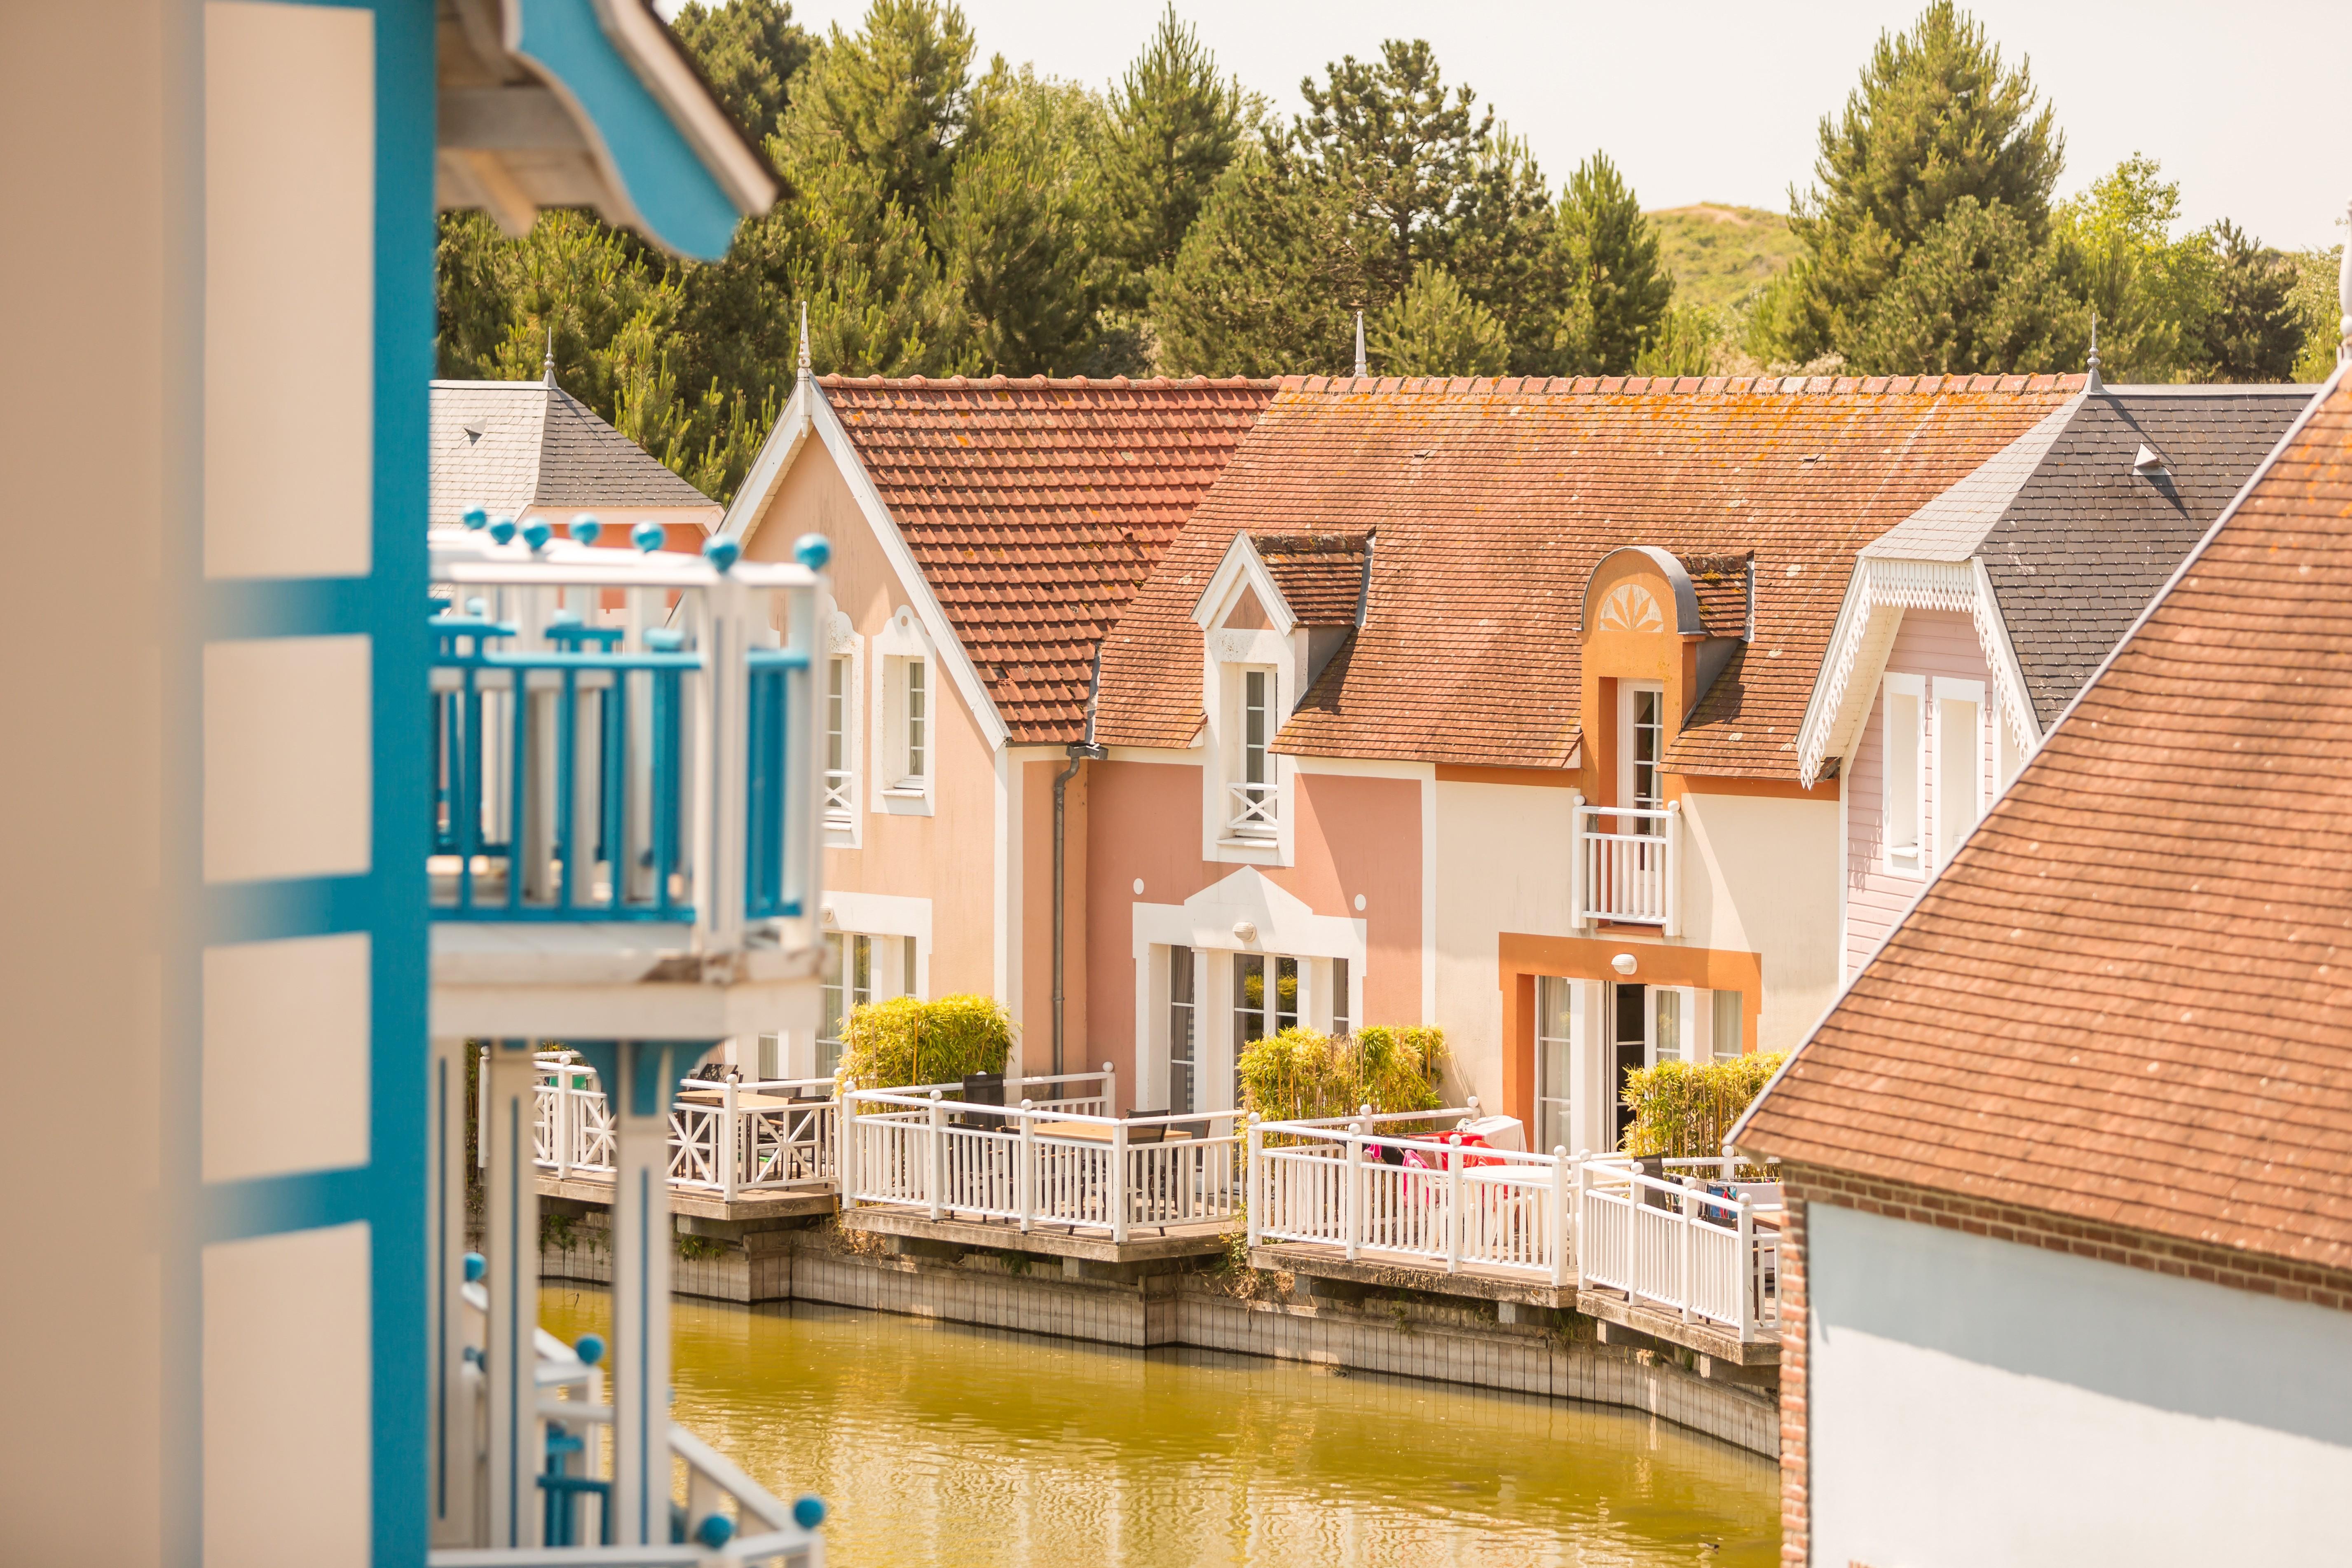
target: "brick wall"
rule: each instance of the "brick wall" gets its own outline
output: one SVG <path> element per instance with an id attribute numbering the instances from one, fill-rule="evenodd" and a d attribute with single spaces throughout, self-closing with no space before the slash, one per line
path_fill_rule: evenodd
<path id="1" fill-rule="evenodd" d="M 1898 1219 L 2210 1283 L 2343 1311 L 2352 1311 L 2352 1274 L 2063 1216 L 2004 1203 L 1978 1199 L 1816 1167 L 1790 1165 L 1781 1169 L 1789 1204 L 1779 1282 L 1783 1350 L 1780 1369 L 1780 1435 L 1783 1526 L 1782 1563 L 1795 1568 L 1808 1564 L 1810 1476 L 1806 1423 L 1809 1405 L 1805 1241 L 1809 1204 L 1820 1202 Z"/>

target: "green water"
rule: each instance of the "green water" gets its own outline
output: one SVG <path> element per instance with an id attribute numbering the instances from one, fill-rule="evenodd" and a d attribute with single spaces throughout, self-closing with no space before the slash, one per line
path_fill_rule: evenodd
<path id="1" fill-rule="evenodd" d="M 1468 1564 L 1489 1568 L 1658 1564 L 1765 1565 L 1778 1562 L 1778 1473 L 1770 1461 L 1636 1414 L 1192 1350 L 1134 1352 L 824 1307 L 741 1309 L 678 1301 L 674 1305 L 676 1415 L 782 1498 L 814 1490 L 834 1507 L 827 1531 L 830 1568 L 1170 1568 Z M 544 1326 L 568 1340 L 609 1325 L 605 1292 L 561 1285 L 542 1290 Z"/>

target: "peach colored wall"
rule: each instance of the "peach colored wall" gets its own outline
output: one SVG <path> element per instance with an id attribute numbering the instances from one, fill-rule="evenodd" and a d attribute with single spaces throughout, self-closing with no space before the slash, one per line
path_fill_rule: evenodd
<path id="1" fill-rule="evenodd" d="M 1202 768 L 1197 764 L 1108 762 L 1090 764 L 1089 846 L 1084 885 L 1087 915 L 1084 948 L 1088 984 L 1088 1060 L 1113 1060 L 1127 1085 L 1137 1081 L 1135 1057 L 1136 972 L 1132 905 L 1180 903 L 1243 868 L 1200 858 Z M 1260 868 L 1266 879 L 1305 902 L 1318 914 L 1367 921 L 1367 958 L 1362 973 L 1365 1023 L 1418 1024 L 1423 1015 L 1422 782 L 1301 772 L 1297 776 L 1297 865 Z M 1359 916 L 1352 900 L 1361 894 L 1367 909 Z"/>
<path id="2" fill-rule="evenodd" d="M 935 739 L 932 816 L 901 816 L 868 810 L 875 741 L 870 697 L 879 670 L 869 642 L 866 646 L 857 793 L 861 847 L 827 848 L 824 874 L 826 889 L 930 899 L 933 944 L 929 973 L 929 994 L 994 993 L 994 899 L 995 776 L 993 753 L 954 680 L 940 668 L 932 680 Z M 834 546 L 829 573 L 833 599 L 860 636 L 871 639 L 910 598 L 823 444 L 814 435 L 802 448 L 751 532 L 748 559 L 788 562 L 794 540 L 809 531 L 822 532 Z"/>

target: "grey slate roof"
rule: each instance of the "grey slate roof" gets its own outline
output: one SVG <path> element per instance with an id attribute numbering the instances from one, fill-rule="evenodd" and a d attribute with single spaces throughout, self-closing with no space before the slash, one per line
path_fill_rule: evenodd
<path id="1" fill-rule="evenodd" d="M 559 387 L 539 381 L 436 381 L 431 384 L 429 520 L 435 525 L 456 524 L 467 507 L 478 503 L 493 512 L 518 515 L 530 506 L 597 508 L 711 508 L 716 523 L 719 506 Z M 626 526 L 625 517 L 606 520 Z"/>
<path id="2" fill-rule="evenodd" d="M 1870 558 L 1983 562 L 2042 728 L 2053 722 L 2310 400 L 2309 385 L 2112 387 L 2075 398 L 1863 551 Z M 2163 457 L 2170 472 L 2148 478 L 2134 473 L 2134 461 L 2143 443 Z"/>

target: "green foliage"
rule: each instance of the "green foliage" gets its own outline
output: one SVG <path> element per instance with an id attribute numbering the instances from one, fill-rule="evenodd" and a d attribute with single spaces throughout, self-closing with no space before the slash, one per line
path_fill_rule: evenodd
<path id="1" fill-rule="evenodd" d="M 1170 268 L 1153 276 L 1150 305 L 1162 369 L 1167 374 L 1257 375 L 1345 372 L 1352 363 L 1352 302 L 1366 299 L 1369 288 L 1360 236 L 1338 191 L 1325 181 L 1292 178 L 1265 153 L 1252 150 L 1225 173 Z"/>
<path id="2" fill-rule="evenodd" d="M 1650 212 L 1646 216 L 1658 239 L 1660 263 L 1673 279 L 1677 306 L 1730 310 L 1748 305 L 1801 250 L 1782 214 L 1718 203 L 1706 203 L 1688 207 Z"/>
<path id="3" fill-rule="evenodd" d="M 2290 301 L 2303 331 L 2302 350 L 2291 374 L 2294 381 L 2318 383 L 2333 373 L 2342 335 L 2339 283 L 2342 247 L 2295 252 L 2292 258 L 2297 276 Z"/>
<path id="4" fill-rule="evenodd" d="M 2200 324 L 2203 379 L 2219 382 L 2277 382 L 2292 379 L 2305 346 L 2306 328 L 2295 297 L 2300 274 L 2293 258 L 2251 239 L 2226 219 L 2205 233 L 2213 260 L 2213 279 L 2207 309 Z"/>
<path id="5" fill-rule="evenodd" d="M 1675 303 L 1660 316 L 1651 338 L 1631 367 L 1635 374 L 1653 376 L 1703 376 L 1725 373 L 1733 339 L 1732 312 L 1721 309 Z"/>
<path id="6" fill-rule="evenodd" d="M 958 1081 L 967 1074 L 1003 1072 L 1014 1040 L 1015 1026 L 1002 1004 L 984 996 L 961 993 L 929 1001 L 906 996 L 853 1007 L 845 1024 L 836 1080 L 872 1089 Z"/>
<path id="7" fill-rule="evenodd" d="M 1563 374 L 1622 374 L 1631 370 L 1654 336 L 1673 295 L 1674 282 L 1659 263 L 1659 242 L 1634 195 L 1607 155 L 1597 152 L 1571 174 L 1559 205 L 1557 242 L 1571 285 L 1569 305 L 1554 330 L 1553 347 L 1563 357 Z"/>
<path id="8" fill-rule="evenodd" d="M 1501 374 L 1507 368 L 1510 348 L 1503 325 L 1486 310 L 1465 293 L 1449 271 L 1435 263 L 1423 262 L 1405 290 L 1395 297 L 1369 325 L 1368 357 L 1379 374 L 1420 376 L 1488 376 Z"/>
<path id="9" fill-rule="evenodd" d="M 1192 26 L 1179 23 L 1172 4 L 1164 10 L 1151 40 L 1109 96 L 1109 132 L 1100 152 L 1103 255 L 1111 274 L 1106 287 L 1119 308 L 1139 310 L 1148 302 L 1150 272 L 1171 266 L 1218 181 L 1240 153 L 1256 107 L 1234 79 L 1218 79 L 1215 62 Z"/>
<path id="10" fill-rule="evenodd" d="M 1443 1103 L 1439 1088 L 1446 1058 L 1442 1029 L 1369 1026 L 1349 1037 L 1333 1037 L 1296 1026 L 1271 1037 L 1248 1043 L 1238 1063 L 1244 1109 L 1268 1120 L 1303 1120 L 1349 1115 L 1369 1102 L 1378 1112 L 1438 1109 Z"/>
<path id="11" fill-rule="evenodd" d="M 707 5 L 703 0 L 688 0 L 670 24 L 673 31 L 704 74 L 721 107 L 744 128 L 757 145 L 780 133 L 789 100 L 789 83 L 814 51 L 814 39 L 793 21 L 791 5 L 783 0 L 722 0 Z"/>
<path id="12" fill-rule="evenodd" d="M 788 175 L 803 180 L 829 166 L 855 168 L 878 204 L 921 216 L 944 197 L 970 110 L 969 72 L 973 52 L 972 34 L 960 7 L 929 0 L 873 0 L 859 32 L 850 35 L 835 25 L 793 90 L 791 106 L 773 153 Z"/>
<path id="13" fill-rule="evenodd" d="M 1864 374 L 2017 368 L 2016 356 L 2046 343 L 2051 333 L 2038 280 L 2031 286 L 1996 279 L 1969 283 L 1956 272 L 1973 258 L 2013 260 L 2039 253 L 2049 231 L 2051 193 L 2063 164 L 2063 142 L 2024 65 L 2008 70 L 1980 26 L 1948 0 L 1935 0 L 1906 34 L 1883 34 L 1843 112 L 1821 121 L 1815 190 L 1792 201 L 1790 226 L 1807 252 L 1772 288 L 1770 300 L 1757 312 L 1751 340 L 1762 358 L 1803 363 L 1833 353 Z M 1885 356 L 1933 352 L 1940 365 Z M 1905 259 L 1916 248 L 1923 253 L 1906 272 Z"/>
<path id="14" fill-rule="evenodd" d="M 1622 1100 L 1635 1112 L 1620 1143 L 1629 1154 L 1674 1158 L 1710 1157 L 1721 1153 L 1723 1140 L 1785 1058 L 1785 1053 L 1757 1053 L 1701 1064 L 1669 1060 L 1625 1074 Z"/>

